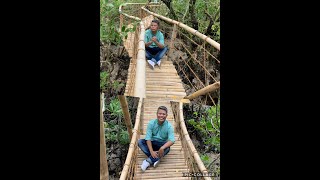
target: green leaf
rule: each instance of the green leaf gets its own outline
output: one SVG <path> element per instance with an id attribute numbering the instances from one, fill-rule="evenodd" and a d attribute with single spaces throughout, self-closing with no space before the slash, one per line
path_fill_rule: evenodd
<path id="1" fill-rule="evenodd" d="M 106 4 L 107 7 L 112 7 L 113 9 L 114 5 L 111 3 Z"/>

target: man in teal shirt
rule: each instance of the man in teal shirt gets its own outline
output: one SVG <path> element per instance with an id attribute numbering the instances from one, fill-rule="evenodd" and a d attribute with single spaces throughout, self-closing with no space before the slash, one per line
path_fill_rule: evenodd
<path id="1" fill-rule="evenodd" d="M 155 166 L 156 168 L 159 163 L 161 158 L 165 156 L 170 151 L 170 147 L 174 144 L 175 140 L 174 135 L 174 129 L 172 125 L 166 120 L 167 114 L 167 108 L 164 106 L 160 106 L 157 111 L 157 119 L 150 120 L 148 124 L 145 139 L 139 139 L 138 144 L 138 145 L 143 152 L 149 157 L 143 161 L 141 167 L 142 171 L 144 171 L 151 165 Z"/>
<path id="2" fill-rule="evenodd" d="M 149 64 L 151 65 L 152 69 L 154 69 L 154 65 L 156 64 L 160 67 L 161 59 L 165 54 L 167 50 L 167 47 L 165 47 L 164 40 L 164 35 L 158 30 L 159 28 L 159 21 L 155 19 L 151 21 L 150 29 L 149 29 L 145 31 L 145 40 L 144 38 L 145 43 L 146 57 Z"/>

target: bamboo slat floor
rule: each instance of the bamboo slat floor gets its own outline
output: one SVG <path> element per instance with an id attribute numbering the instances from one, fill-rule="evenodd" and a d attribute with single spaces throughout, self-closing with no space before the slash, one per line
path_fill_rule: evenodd
<path id="1" fill-rule="evenodd" d="M 156 66 L 153 70 L 146 62 L 146 98 L 144 99 L 143 110 L 143 132 L 140 138 L 144 138 L 149 120 L 156 118 L 156 111 L 159 106 L 166 106 L 168 109 L 168 113 L 167 120 L 174 126 L 175 126 L 173 114 L 171 108 L 170 101 L 178 101 L 187 95 L 184 89 L 180 78 L 172 62 L 167 60 L 167 55 L 161 61 L 161 66 Z M 172 179 L 176 180 L 181 179 L 188 179 L 188 177 L 183 177 L 183 172 L 188 172 L 188 167 L 184 155 L 179 134 L 175 131 L 175 137 L 176 141 L 174 145 L 171 146 L 170 151 L 166 156 L 162 158 L 158 168 L 150 167 L 144 172 L 142 172 L 141 167 L 142 161 L 148 157 L 139 149 L 136 164 L 136 169 L 134 179 L 163 179 L 168 180 Z M 135 64 L 132 62 L 129 67 L 128 74 L 128 78 L 126 86 L 125 95 L 130 97 L 133 94 L 131 85 L 134 84 L 134 79 L 131 73 L 134 73 Z M 129 39 L 125 41 L 125 46 L 129 54 L 133 54 L 132 44 L 135 40 Z M 153 17 L 149 16 L 143 20 L 146 25 L 150 24 Z"/>

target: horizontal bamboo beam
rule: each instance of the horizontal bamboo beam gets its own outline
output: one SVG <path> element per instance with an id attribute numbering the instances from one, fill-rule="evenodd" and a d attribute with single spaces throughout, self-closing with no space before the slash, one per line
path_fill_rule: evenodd
<path id="1" fill-rule="evenodd" d="M 175 24 L 189 32 L 204 40 L 209 43 L 209 44 L 213 46 L 220 51 L 220 44 L 209 37 L 188 26 L 182 23 L 171 19 L 155 13 L 150 11 L 144 7 L 141 7 L 143 10 L 150 14 L 168 22 L 169 23 Z"/>
<path id="2" fill-rule="evenodd" d="M 220 88 L 220 81 L 219 81 L 217 82 L 216 82 L 201 89 L 195 92 L 190 95 L 186 96 L 185 99 L 187 99 L 191 100 L 198 97 L 199 96 L 203 95 L 216 90 Z"/>

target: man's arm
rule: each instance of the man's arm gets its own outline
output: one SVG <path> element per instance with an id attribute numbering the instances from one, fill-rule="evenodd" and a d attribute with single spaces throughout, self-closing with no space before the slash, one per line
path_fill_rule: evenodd
<path id="1" fill-rule="evenodd" d="M 152 144 L 150 140 L 147 140 L 147 145 L 152 157 L 154 158 L 158 158 L 158 156 L 156 152 L 154 150 L 153 152 Z"/>
<path id="2" fill-rule="evenodd" d="M 149 121 L 147 128 L 147 130 L 146 134 L 145 139 L 147 143 L 147 145 L 152 157 L 154 158 L 158 157 L 156 153 L 156 152 L 153 151 L 152 145 L 151 141 L 152 135 L 153 124 L 151 123 L 154 121 Z"/>
<path id="3" fill-rule="evenodd" d="M 145 47 L 148 47 L 154 42 L 152 41 L 145 43 Z"/>
<path id="4" fill-rule="evenodd" d="M 152 39 L 153 43 L 154 41 L 156 45 L 161 49 L 165 48 L 164 47 L 164 45 L 160 43 L 159 42 L 156 37 L 153 37 Z"/>
<path id="5" fill-rule="evenodd" d="M 169 141 L 166 142 L 159 150 L 159 156 L 162 157 L 164 153 L 164 149 L 165 149 L 173 145 L 175 141 L 174 135 L 174 131 L 172 126 L 170 124 L 168 132 L 168 137 Z"/>

